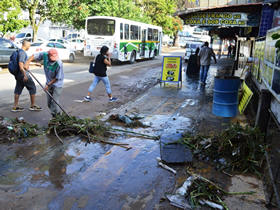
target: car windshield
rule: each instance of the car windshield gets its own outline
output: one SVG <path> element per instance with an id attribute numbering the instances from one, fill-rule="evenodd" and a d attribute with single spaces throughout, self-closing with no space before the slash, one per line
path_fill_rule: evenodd
<path id="1" fill-rule="evenodd" d="M 25 37 L 25 33 L 19 33 L 21 34 L 17 34 L 16 37 L 17 38 L 24 38 Z"/>
<path id="2" fill-rule="evenodd" d="M 110 36 L 114 35 L 115 31 L 115 20 L 105 19 L 88 19 L 87 24 L 87 30 L 89 35 L 99 35 Z"/>
<path id="3" fill-rule="evenodd" d="M 31 46 L 41 46 L 43 44 L 41 43 L 35 43 L 31 44 Z"/>

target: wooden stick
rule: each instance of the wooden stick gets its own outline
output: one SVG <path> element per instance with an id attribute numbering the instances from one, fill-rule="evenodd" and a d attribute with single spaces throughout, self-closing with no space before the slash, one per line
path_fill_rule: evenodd
<path id="1" fill-rule="evenodd" d="M 126 133 L 130 133 L 145 137 L 147 137 L 155 140 L 159 140 L 159 136 L 153 136 L 145 134 L 135 132 L 121 129 L 111 128 L 112 131 L 118 131 Z"/>
<path id="2" fill-rule="evenodd" d="M 64 144 L 63 140 L 58 136 L 57 131 L 55 125 L 54 127 L 54 131 L 56 136 L 62 144 Z"/>

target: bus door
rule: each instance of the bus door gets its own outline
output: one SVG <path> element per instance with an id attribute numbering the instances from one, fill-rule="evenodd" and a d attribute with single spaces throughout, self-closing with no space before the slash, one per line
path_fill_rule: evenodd
<path id="1" fill-rule="evenodd" d="M 141 54 L 140 54 L 143 58 L 145 55 L 146 40 L 147 30 L 146 29 L 142 29 L 142 39 Z"/>

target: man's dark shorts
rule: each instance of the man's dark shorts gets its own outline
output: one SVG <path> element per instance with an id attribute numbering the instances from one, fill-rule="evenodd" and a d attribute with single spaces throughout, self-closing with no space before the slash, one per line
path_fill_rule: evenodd
<path id="1" fill-rule="evenodd" d="M 18 75 L 17 77 L 16 75 L 16 86 L 14 92 L 14 94 L 21 95 L 23 89 L 25 86 L 28 90 L 30 95 L 32 95 L 36 94 L 36 87 L 34 82 L 30 76 L 28 76 L 28 80 L 25 82 L 23 81 L 23 77 L 22 75 Z"/>

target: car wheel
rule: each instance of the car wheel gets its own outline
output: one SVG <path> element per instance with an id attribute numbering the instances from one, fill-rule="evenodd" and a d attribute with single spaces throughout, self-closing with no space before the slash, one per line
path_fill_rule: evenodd
<path id="1" fill-rule="evenodd" d="M 73 54 L 70 54 L 69 58 L 69 62 L 72 63 L 74 62 L 75 58 Z"/>
<path id="2" fill-rule="evenodd" d="M 132 51 L 129 63 L 131 64 L 135 63 L 136 60 L 136 56 L 135 51 Z"/>

